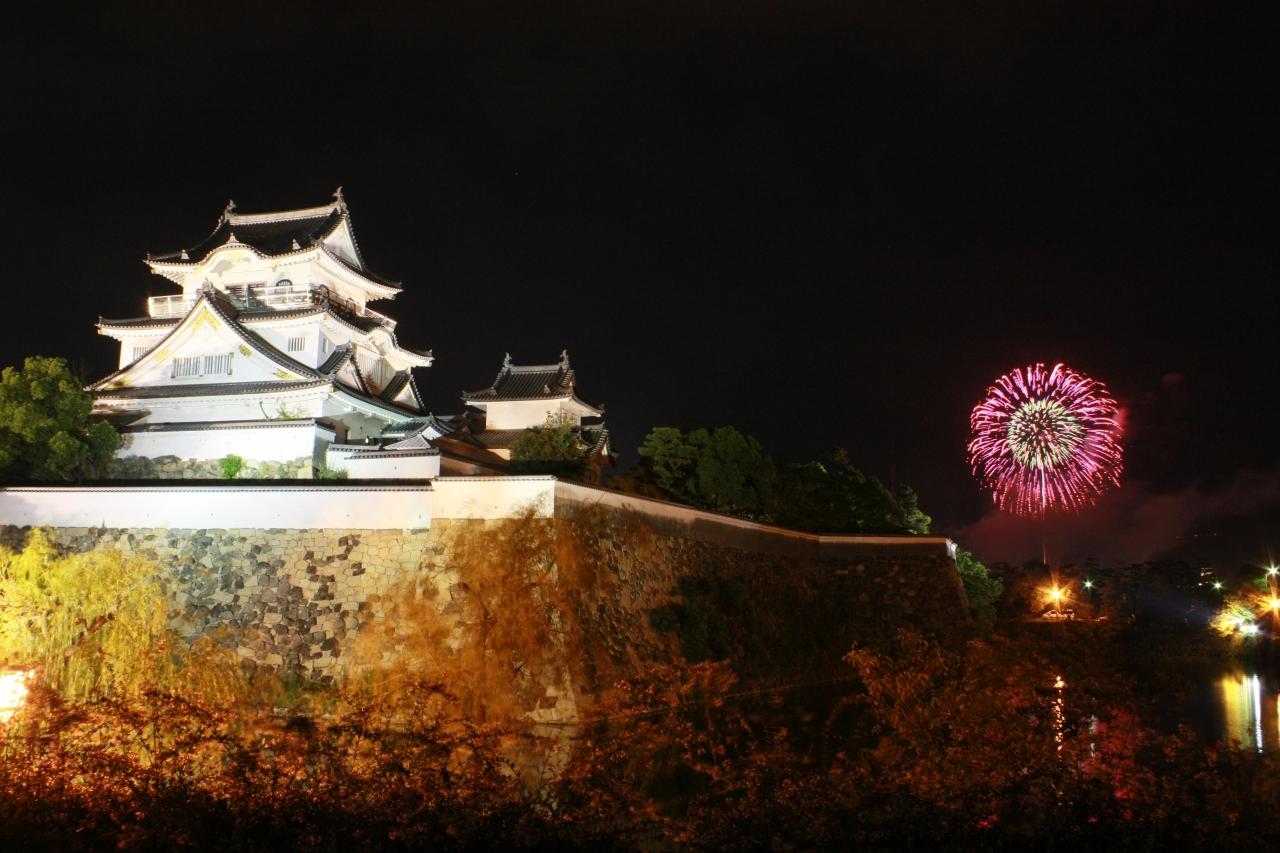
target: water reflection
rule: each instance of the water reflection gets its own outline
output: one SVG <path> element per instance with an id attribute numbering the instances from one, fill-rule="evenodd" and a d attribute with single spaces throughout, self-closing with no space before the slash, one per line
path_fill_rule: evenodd
<path id="1" fill-rule="evenodd" d="M 1235 673 L 1221 677 L 1216 686 L 1222 714 L 1222 739 L 1229 741 L 1237 741 L 1242 748 L 1260 752 L 1280 749 L 1280 707 L 1275 690 L 1267 688 L 1261 677 L 1255 674 L 1245 674 Z"/>

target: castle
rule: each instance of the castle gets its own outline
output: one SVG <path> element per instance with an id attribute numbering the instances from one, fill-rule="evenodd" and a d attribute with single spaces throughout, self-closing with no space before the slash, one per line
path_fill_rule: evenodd
<path id="1" fill-rule="evenodd" d="M 613 462 L 601 409 L 578 398 L 567 351 L 551 364 L 515 365 L 507 355 L 491 387 L 462 394 L 463 411 L 446 417 L 426 413 L 414 373 L 433 364 L 434 354 L 401 345 L 396 334 L 397 321 L 369 305 L 394 298 L 402 287 L 370 270 L 359 248 L 348 208 L 339 189 L 329 205 L 259 214 L 240 214 L 230 202 L 210 235 L 191 248 L 146 257 L 150 270 L 181 288 L 181 293 L 149 297 L 146 317 L 98 320 L 99 333 L 120 342 L 118 370 L 91 385 L 96 414 L 114 423 L 122 434 L 117 469 L 122 477 L 199 479 L 215 461 L 235 457 L 256 474 L 303 480 L 329 471 L 360 479 L 433 479 L 443 475 L 501 475 L 510 467 L 512 446 L 523 431 L 550 423 L 569 425 L 576 433 L 590 472 L 597 476 Z"/>

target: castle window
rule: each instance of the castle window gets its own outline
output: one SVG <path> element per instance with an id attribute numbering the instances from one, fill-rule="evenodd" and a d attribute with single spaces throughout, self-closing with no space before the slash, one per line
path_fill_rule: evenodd
<path id="1" fill-rule="evenodd" d="M 202 359 L 199 355 L 190 357 L 178 357 L 173 360 L 173 378 L 184 378 L 193 377 L 201 375 Z"/>
<path id="2" fill-rule="evenodd" d="M 144 354 L 148 351 L 149 347 L 145 345 L 135 345 L 132 349 L 132 361 L 136 361 Z"/>
<path id="3" fill-rule="evenodd" d="M 216 375 L 230 375 L 232 353 L 214 355 L 179 357 L 173 358 L 173 365 L 172 378 L 177 379 Z"/>
<path id="4" fill-rule="evenodd" d="M 289 337 L 288 339 L 287 348 L 289 352 L 299 352 L 305 350 L 306 340 L 305 336 Z"/>
<path id="5" fill-rule="evenodd" d="M 204 375 L 225 374 L 230 374 L 231 370 L 231 353 L 226 353 L 217 355 L 208 355 L 204 357 Z"/>

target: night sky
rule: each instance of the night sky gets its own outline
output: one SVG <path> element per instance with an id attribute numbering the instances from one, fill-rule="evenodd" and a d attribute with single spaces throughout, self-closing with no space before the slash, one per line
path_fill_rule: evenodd
<path id="1" fill-rule="evenodd" d="M 229 197 L 243 213 L 324 204 L 342 184 L 366 261 L 406 291 L 380 308 L 398 319 L 403 343 L 433 348 L 438 362 L 418 376 L 430 409 L 457 412 L 459 391 L 488 385 L 507 350 L 517 362 L 551 361 L 567 346 L 585 399 L 603 403 L 624 465 L 650 426 L 736 425 L 785 462 L 843 447 L 869 473 L 914 485 L 939 528 L 995 558 L 1017 548 L 970 475 L 964 452 L 969 411 L 995 376 L 1028 362 L 1061 360 L 1106 382 L 1127 410 L 1125 490 L 1074 526 L 1108 533 L 1097 548 L 1139 558 L 1176 547 L 1194 533 L 1230 536 L 1244 558 L 1280 543 L 1277 504 L 1277 106 L 1280 86 L 1271 27 L 1203 3 L 958 3 L 706 4 L 680 3 L 297 5 L 102 4 L 89 11 L 54 4 L 0 33 L 5 75 L 3 223 L 7 308 L 0 365 L 33 353 L 62 354 L 92 379 L 112 370 L 117 344 L 94 333 L 96 317 L 141 316 L 147 295 L 173 291 L 142 265 L 143 254 L 191 246 L 209 233 Z"/>

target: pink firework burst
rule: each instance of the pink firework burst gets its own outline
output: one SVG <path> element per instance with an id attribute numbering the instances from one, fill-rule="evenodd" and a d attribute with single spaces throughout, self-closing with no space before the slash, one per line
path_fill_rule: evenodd
<path id="1" fill-rule="evenodd" d="M 973 409 L 968 454 L 974 473 L 991 492 L 998 507 L 1022 515 L 1042 515 L 1054 509 L 1077 510 L 1093 503 L 1107 488 L 1118 485 L 1123 464 L 1116 404 L 1102 383 L 1058 363 L 1049 371 L 1040 363 L 1002 375 L 988 390 L 987 397 Z"/>

